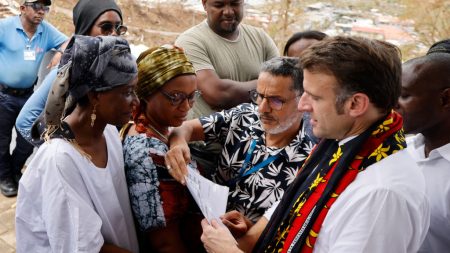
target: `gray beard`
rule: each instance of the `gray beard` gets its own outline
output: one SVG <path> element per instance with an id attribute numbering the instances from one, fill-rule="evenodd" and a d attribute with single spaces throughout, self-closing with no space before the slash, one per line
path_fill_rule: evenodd
<path id="1" fill-rule="evenodd" d="M 287 121 L 282 122 L 277 126 L 271 129 L 265 129 L 263 125 L 262 123 L 261 125 L 262 127 L 266 133 L 271 134 L 273 135 L 282 133 L 289 129 L 292 125 L 300 120 L 300 118 L 298 117 L 292 116 L 294 117 L 289 117 Z"/>

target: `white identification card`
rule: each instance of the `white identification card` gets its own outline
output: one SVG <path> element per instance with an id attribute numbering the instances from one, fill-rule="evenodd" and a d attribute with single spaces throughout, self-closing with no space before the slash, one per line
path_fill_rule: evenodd
<path id="1" fill-rule="evenodd" d="M 24 60 L 27 61 L 35 61 L 36 59 L 36 52 L 33 50 L 29 49 L 25 49 L 24 52 Z"/>

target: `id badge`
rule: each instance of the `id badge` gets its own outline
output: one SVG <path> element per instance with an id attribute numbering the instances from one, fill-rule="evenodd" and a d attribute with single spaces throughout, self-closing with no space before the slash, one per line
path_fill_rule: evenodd
<path id="1" fill-rule="evenodd" d="M 33 50 L 29 49 L 25 49 L 24 52 L 24 60 L 27 61 L 35 61 L 36 59 L 36 52 Z"/>

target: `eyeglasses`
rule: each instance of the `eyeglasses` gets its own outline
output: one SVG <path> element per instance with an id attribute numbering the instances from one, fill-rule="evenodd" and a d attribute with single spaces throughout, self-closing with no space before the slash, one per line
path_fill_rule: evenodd
<path id="1" fill-rule="evenodd" d="M 31 3 L 26 3 L 23 5 L 31 7 L 35 12 L 37 12 L 41 10 L 45 12 L 46 13 L 48 13 L 50 9 L 50 7 L 38 2 L 35 2 Z"/>
<path id="2" fill-rule="evenodd" d="M 263 96 L 265 95 L 259 93 L 255 90 L 250 90 L 249 93 L 251 101 L 255 104 L 258 105 L 261 103 L 264 98 L 266 99 L 271 109 L 272 108 L 274 110 L 281 110 L 284 104 L 290 100 L 300 96 L 301 95 L 296 95 L 295 97 L 285 100 L 281 98 L 274 96 Z"/>
<path id="3" fill-rule="evenodd" d="M 197 98 L 200 96 L 201 92 L 197 90 L 188 95 L 184 94 L 186 93 L 179 92 L 171 94 L 169 94 L 166 92 L 162 90 L 159 91 L 166 97 L 166 98 L 170 100 L 171 104 L 174 106 L 178 106 L 184 102 L 187 98 L 189 105 L 191 105 L 192 106 L 196 99 Z"/>
<path id="4" fill-rule="evenodd" d="M 123 35 L 127 32 L 128 28 L 127 27 L 120 24 L 114 24 L 110 22 L 106 22 L 98 25 L 101 29 L 102 31 L 102 35 L 111 35 L 114 31 L 118 34 L 116 35 Z"/>

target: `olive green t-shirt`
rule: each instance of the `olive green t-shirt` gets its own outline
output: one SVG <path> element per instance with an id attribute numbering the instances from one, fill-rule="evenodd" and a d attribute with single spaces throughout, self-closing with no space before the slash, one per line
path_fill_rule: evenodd
<path id="1" fill-rule="evenodd" d="M 278 49 L 272 39 L 262 29 L 244 24 L 239 24 L 239 37 L 233 41 L 224 38 L 218 35 L 210 28 L 205 20 L 199 24 L 189 29 L 180 35 L 175 42 L 176 45 L 183 48 L 188 58 L 193 64 L 196 71 L 208 69 L 214 70 L 221 79 L 230 79 L 236 81 L 243 82 L 253 80 L 258 78 L 261 65 L 263 62 L 279 55 Z M 210 114 L 214 112 L 201 97 L 196 102 L 191 110 L 191 116 L 195 118 L 201 116 Z"/>

